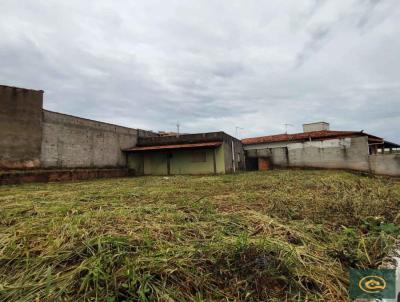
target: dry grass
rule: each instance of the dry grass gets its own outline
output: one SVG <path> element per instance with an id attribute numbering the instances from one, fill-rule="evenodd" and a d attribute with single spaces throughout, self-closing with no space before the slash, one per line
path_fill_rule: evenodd
<path id="1" fill-rule="evenodd" d="M 270 301 L 347 301 L 348 267 L 377 267 L 390 249 L 400 232 L 397 223 L 400 199 L 400 184 L 394 180 L 359 176 L 343 172 L 323 171 L 276 171 L 265 173 L 247 173 L 235 175 L 196 177 L 145 177 L 56 184 L 41 184 L 0 187 L 0 301 Z"/>

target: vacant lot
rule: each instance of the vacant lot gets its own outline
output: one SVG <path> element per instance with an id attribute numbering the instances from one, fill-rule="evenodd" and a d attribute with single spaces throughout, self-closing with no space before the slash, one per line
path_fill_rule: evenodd
<path id="1" fill-rule="evenodd" d="M 347 301 L 348 267 L 377 267 L 392 246 L 399 232 L 397 222 L 400 218 L 400 183 L 390 179 L 365 177 L 343 172 L 323 171 L 275 171 L 266 173 L 247 173 L 235 175 L 196 177 L 149 177 L 103 180 L 74 183 L 46 184 L 0 187 L 0 301 L 7 301 L 95 301 L 283 301 L 288 300 L 305 301 Z"/>

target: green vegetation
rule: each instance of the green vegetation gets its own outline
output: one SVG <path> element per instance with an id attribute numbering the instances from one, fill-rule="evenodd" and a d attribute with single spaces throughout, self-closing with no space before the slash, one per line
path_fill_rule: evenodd
<path id="1" fill-rule="evenodd" d="M 348 267 L 377 267 L 391 248 L 400 232 L 398 224 L 400 209 L 400 183 L 394 179 L 365 177 L 344 172 L 324 171 L 274 171 L 265 173 L 254 172 L 235 175 L 192 177 L 147 177 L 50 184 L 36 184 L 0 187 L 0 301 L 226 301 L 347 301 Z"/>

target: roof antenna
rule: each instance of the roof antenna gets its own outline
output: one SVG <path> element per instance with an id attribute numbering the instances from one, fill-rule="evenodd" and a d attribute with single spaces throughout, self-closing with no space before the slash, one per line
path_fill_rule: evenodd
<path id="1" fill-rule="evenodd" d="M 294 127 L 294 125 L 287 123 L 284 124 L 285 128 L 285 134 L 289 133 L 288 132 L 288 126 Z"/>
<path id="2" fill-rule="evenodd" d="M 237 126 L 235 128 L 235 137 L 238 138 L 239 138 L 238 134 L 239 136 L 239 130 L 243 130 L 245 129 Z"/>
<path id="3" fill-rule="evenodd" d="M 180 133 L 180 124 L 178 120 L 176 125 L 177 129 L 177 137 L 179 137 Z"/>

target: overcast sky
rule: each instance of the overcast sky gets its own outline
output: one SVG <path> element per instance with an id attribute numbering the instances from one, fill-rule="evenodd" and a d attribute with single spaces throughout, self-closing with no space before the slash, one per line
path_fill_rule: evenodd
<path id="1" fill-rule="evenodd" d="M 91 1 L 73 0 L 0 0 L 0 84 L 45 90 L 45 109 L 137 128 L 156 130 L 175 130 L 178 120 L 184 133 L 222 130 L 234 135 L 236 126 L 242 128 L 238 136 L 243 137 L 283 133 L 288 122 L 288 132 L 301 132 L 301 123 L 324 120 L 331 123 L 331 129 L 350 130 L 364 130 L 400 143 L 400 0 L 312 0 L 308 1 L 194 0 Z"/>

